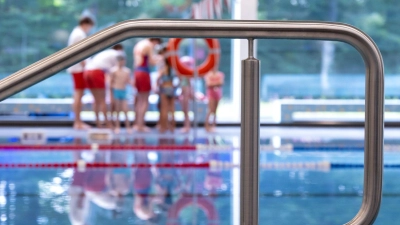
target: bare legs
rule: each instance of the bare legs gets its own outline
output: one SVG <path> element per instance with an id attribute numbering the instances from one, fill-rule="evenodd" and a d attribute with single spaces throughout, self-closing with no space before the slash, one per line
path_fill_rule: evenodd
<path id="1" fill-rule="evenodd" d="M 187 133 L 190 131 L 191 125 L 189 115 L 189 102 L 192 94 L 191 93 L 191 87 L 189 86 L 186 86 L 182 87 L 182 97 L 181 104 L 182 110 L 184 114 L 184 125 L 181 131 L 183 133 Z"/>
<path id="2" fill-rule="evenodd" d="M 108 89 L 108 95 L 110 96 L 107 96 L 107 91 L 106 94 L 106 104 L 109 103 L 109 115 L 110 121 L 111 123 L 115 122 L 113 120 L 113 116 L 115 112 L 118 112 L 116 108 L 116 100 L 114 99 L 113 92 L 111 88 Z M 108 99 L 109 97 L 109 101 Z M 117 118 L 118 120 L 118 117 Z"/>
<path id="3" fill-rule="evenodd" d="M 160 94 L 160 112 L 159 127 L 159 131 L 160 133 L 164 133 L 167 130 L 168 126 L 168 108 L 167 99 L 168 99 L 165 94 Z"/>
<path id="4" fill-rule="evenodd" d="M 169 104 L 169 108 L 168 110 L 170 114 L 171 118 L 169 120 L 169 128 L 171 132 L 174 132 L 175 130 L 176 125 L 175 118 L 174 113 L 175 115 L 175 100 L 174 98 L 170 98 L 168 104 Z"/>
<path id="5" fill-rule="evenodd" d="M 75 89 L 74 92 L 73 101 L 74 99 L 73 106 L 73 110 L 75 115 L 73 127 L 75 128 L 73 129 L 84 129 L 89 128 L 89 126 L 82 122 L 80 115 L 82 108 L 82 104 L 81 100 L 84 94 L 84 89 Z"/>
<path id="6" fill-rule="evenodd" d="M 105 97 L 105 89 L 90 89 L 91 92 L 94 98 L 95 103 L 94 105 L 94 109 L 96 120 L 96 125 L 97 127 L 101 127 L 101 123 L 99 117 L 99 113 L 102 112 L 104 116 L 104 121 L 107 127 L 111 127 L 111 125 L 108 119 L 107 112 L 107 107 Z"/>
<path id="7" fill-rule="evenodd" d="M 114 119 L 113 119 L 115 123 L 114 128 L 114 132 L 117 134 L 121 133 L 120 132 L 120 119 L 119 119 L 121 107 L 122 101 L 118 100 L 113 100 L 114 106 L 115 111 L 111 111 L 111 115 L 114 115 L 115 112 L 116 116 Z"/>
<path id="8" fill-rule="evenodd" d="M 139 92 L 137 95 L 137 99 L 135 103 L 135 111 L 136 115 L 135 122 L 135 129 L 140 132 L 149 132 L 150 130 L 149 128 L 145 126 L 145 122 L 144 118 L 148 108 L 149 103 L 148 102 L 149 92 Z"/>
<path id="9" fill-rule="evenodd" d="M 168 97 L 164 94 L 160 94 L 161 99 L 160 116 L 160 126 L 159 131 L 162 133 L 169 129 L 173 133 L 175 129 L 175 120 L 174 115 L 175 109 L 174 98 Z M 169 114 L 171 115 L 171 119 L 169 119 Z"/>
<path id="10" fill-rule="evenodd" d="M 138 98 L 137 94 L 135 95 L 134 96 L 134 100 L 133 98 L 134 103 L 133 106 L 134 116 L 134 120 L 132 121 L 133 127 L 133 129 L 137 130 L 136 129 L 136 122 L 138 113 L 137 112 L 137 106 Z"/>
<path id="11" fill-rule="evenodd" d="M 129 134 L 132 133 L 132 132 L 128 116 L 128 105 L 126 100 L 124 101 L 122 101 L 122 111 L 124 112 L 125 118 L 125 126 L 127 130 L 128 135 Z"/>
<path id="12" fill-rule="evenodd" d="M 128 110 L 127 101 L 125 100 L 114 100 L 115 112 L 116 112 L 115 125 L 115 133 L 117 133 L 117 135 L 120 131 L 120 122 L 119 118 L 120 112 L 123 112 L 125 116 L 125 125 L 128 134 L 132 133 L 128 116 Z"/>
<path id="13" fill-rule="evenodd" d="M 215 131 L 216 121 L 216 113 L 219 102 L 219 100 L 214 99 L 210 98 L 209 100 L 208 107 L 208 111 L 205 120 L 205 128 L 207 132 L 213 132 Z M 210 118 L 212 114 L 213 116 L 212 122 L 210 125 Z"/>

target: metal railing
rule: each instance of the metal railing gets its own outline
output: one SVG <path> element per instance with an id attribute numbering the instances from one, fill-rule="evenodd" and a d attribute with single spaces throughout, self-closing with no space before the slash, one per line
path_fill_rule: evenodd
<path id="1" fill-rule="evenodd" d="M 382 189 L 383 155 L 383 120 L 384 98 L 384 75 L 382 58 L 379 50 L 371 38 L 357 28 L 345 24 L 321 22 L 263 21 L 252 21 L 190 20 L 132 20 L 122 22 L 103 30 L 76 44 L 66 48 L 15 73 L 0 81 L 0 101 L 47 78 L 63 69 L 88 57 L 114 44 L 133 37 L 171 37 L 194 38 L 241 38 L 249 40 L 249 58 L 242 62 L 241 159 L 241 203 L 240 224 L 245 225 L 258 224 L 258 190 L 259 130 L 259 61 L 252 56 L 254 39 L 299 39 L 332 40 L 345 42 L 355 47 L 363 57 L 366 67 L 366 94 L 365 105 L 366 109 L 365 128 L 365 149 L 364 192 L 362 205 L 358 213 L 348 224 L 372 224 L 378 214 L 381 201 Z"/>

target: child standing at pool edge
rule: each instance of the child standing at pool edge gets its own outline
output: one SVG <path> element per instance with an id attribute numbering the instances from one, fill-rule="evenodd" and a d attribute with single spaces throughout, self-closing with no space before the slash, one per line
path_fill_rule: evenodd
<path id="1" fill-rule="evenodd" d="M 137 94 L 135 100 L 135 124 L 134 129 L 140 132 L 149 132 L 150 130 L 145 124 L 145 115 L 148 109 L 149 102 L 148 101 L 151 89 L 150 68 L 151 65 L 156 65 L 160 61 L 160 57 L 153 54 L 156 45 L 162 44 L 162 39 L 158 38 L 149 38 L 141 41 L 136 44 L 133 50 L 134 62 L 134 84 L 137 90 Z"/>
<path id="2" fill-rule="evenodd" d="M 183 75 L 180 75 L 180 84 L 182 92 L 181 93 L 181 105 L 184 116 L 184 125 L 181 131 L 183 133 L 187 133 L 189 132 L 191 128 L 191 124 L 189 116 L 189 101 L 194 98 L 193 95 L 193 90 L 191 86 L 191 83 L 190 78 Z M 193 69 L 194 65 L 194 60 L 192 57 L 188 56 L 184 56 L 180 58 L 180 61 L 186 66 Z"/>
<path id="3" fill-rule="evenodd" d="M 166 47 L 159 52 L 159 54 L 164 56 L 164 66 L 160 69 L 158 78 L 157 79 L 157 85 L 159 86 L 160 98 L 160 109 L 159 132 L 163 133 L 168 130 L 174 133 L 175 127 L 175 120 L 174 116 L 175 110 L 175 94 L 176 88 L 173 83 L 174 77 L 172 74 L 172 69 L 168 59 L 165 55 L 168 52 Z"/>
<path id="4" fill-rule="evenodd" d="M 84 91 L 87 87 L 86 82 L 84 76 L 84 70 L 87 62 L 88 61 L 84 60 L 74 65 L 66 70 L 72 75 L 74 87 L 73 102 L 73 111 L 75 115 L 73 127 L 76 129 L 86 129 L 90 128 L 90 126 L 82 122 L 80 114 L 82 110 L 82 98 L 84 94 Z M 75 44 L 80 41 L 86 38 L 88 34 L 94 25 L 94 20 L 91 18 L 86 16 L 81 18 L 79 22 L 79 26 L 75 27 L 69 37 L 68 42 L 68 46 Z"/>
<path id="5" fill-rule="evenodd" d="M 87 65 L 84 74 L 87 86 L 90 90 L 93 96 L 94 100 L 94 106 L 93 104 L 96 120 L 96 124 L 98 128 L 102 127 L 99 115 L 101 111 L 104 117 L 104 121 L 106 125 L 106 127 L 111 128 L 112 126 L 107 114 L 106 95 L 106 77 L 108 77 L 111 69 L 117 65 L 117 57 L 123 53 L 123 47 L 121 44 L 117 44 L 110 49 L 105 50 L 99 53 L 92 58 Z"/>
<path id="6" fill-rule="evenodd" d="M 128 133 L 132 132 L 129 121 L 128 116 L 128 107 L 126 95 L 126 86 L 130 84 L 130 78 L 131 70 L 125 66 L 126 62 L 125 57 L 126 56 L 120 55 L 117 58 L 118 62 L 118 66 L 113 68 L 111 72 L 111 85 L 115 106 L 116 117 L 115 122 L 115 133 L 120 133 L 120 122 L 119 117 L 121 112 L 123 112 L 125 116 L 125 126 Z"/>

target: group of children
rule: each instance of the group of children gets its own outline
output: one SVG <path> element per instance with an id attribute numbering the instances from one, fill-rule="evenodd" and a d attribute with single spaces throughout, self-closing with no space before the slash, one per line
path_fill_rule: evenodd
<path id="1" fill-rule="evenodd" d="M 159 38 L 149 38 L 138 42 L 133 49 L 134 61 L 133 79 L 131 79 L 131 70 L 126 67 L 126 58 L 122 44 L 118 44 L 109 49 L 99 53 L 92 58 L 76 64 L 68 69 L 74 80 L 74 110 L 75 114 L 74 129 L 84 129 L 89 127 L 80 120 L 81 102 L 85 87 L 89 89 L 93 95 L 96 120 L 96 127 L 103 127 L 99 114 L 103 113 L 105 127 L 113 128 L 116 133 L 120 133 L 120 120 L 119 116 L 122 112 L 125 116 L 125 126 L 128 133 L 132 133 L 132 128 L 140 132 L 146 132 L 150 130 L 145 125 L 144 117 L 149 105 L 148 100 L 151 90 L 158 92 L 160 116 L 157 126 L 160 132 L 174 131 L 175 127 L 175 118 L 174 120 L 176 93 L 178 86 L 174 80 L 173 70 L 167 58 L 167 48 L 163 47 L 155 53 L 156 46 L 160 46 L 163 41 Z M 209 103 L 205 124 L 206 130 L 210 132 L 214 131 L 218 103 L 222 96 L 223 74 L 215 68 L 204 77 L 207 88 L 207 95 Z M 179 85 L 182 89 L 181 100 L 184 117 L 184 125 L 182 132 L 186 133 L 190 130 L 189 109 L 189 100 L 194 97 L 189 77 L 179 76 Z M 78 26 L 72 32 L 69 39 L 69 46 L 85 38 L 95 22 L 89 18 L 82 18 Z M 131 126 L 128 116 L 127 94 L 126 89 L 128 85 L 133 85 L 137 91 L 134 100 L 135 124 Z M 150 66 L 158 66 L 158 76 L 155 89 L 151 87 Z M 110 95 L 110 106 L 107 108 L 106 96 Z M 183 59 L 184 63 L 194 65 L 192 61 Z M 211 124 L 209 118 L 214 115 Z"/>

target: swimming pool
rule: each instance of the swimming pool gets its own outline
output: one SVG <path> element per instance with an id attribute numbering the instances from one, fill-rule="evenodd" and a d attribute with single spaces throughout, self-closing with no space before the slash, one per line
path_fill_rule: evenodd
<path id="1" fill-rule="evenodd" d="M 216 137 L 210 138 L 189 139 L 169 138 L 126 139 L 123 143 L 114 143 L 112 151 L 102 148 L 95 150 L 88 148 L 84 139 L 77 142 L 75 138 L 51 139 L 42 150 L 39 145 L 32 149 L 21 149 L 16 138 L 12 144 L 10 138 L 2 138 L 0 142 L 0 179 L 0 224 L 84 224 L 128 224 L 238 224 L 239 200 L 239 173 L 238 162 L 239 150 L 235 146 L 235 138 Z M 357 212 L 361 204 L 363 192 L 363 154 L 362 141 L 351 139 L 340 139 L 324 142 L 282 138 L 280 147 L 270 148 L 274 139 L 261 139 L 262 150 L 260 157 L 260 224 L 343 224 L 352 218 Z M 380 214 L 374 224 L 392 224 L 400 218 L 397 205 L 400 198 L 400 185 L 399 178 L 400 153 L 395 141 L 388 141 L 392 148 L 385 150 L 385 162 L 383 198 Z M 125 144 L 133 149 L 118 150 L 119 144 Z M 87 162 L 83 167 L 80 163 L 71 165 L 67 164 L 78 160 Z M 147 150 L 132 148 L 141 144 L 150 148 Z M 169 150 L 161 149 L 160 145 L 169 145 Z M 171 146 L 180 147 L 174 150 Z"/>

